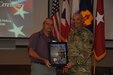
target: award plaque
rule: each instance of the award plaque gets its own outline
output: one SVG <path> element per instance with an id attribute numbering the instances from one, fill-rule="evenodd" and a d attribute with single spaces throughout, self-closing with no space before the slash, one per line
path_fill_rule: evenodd
<path id="1" fill-rule="evenodd" d="M 67 54 L 67 43 L 65 42 L 49 42 L 49 59 L 52 66 L 64 66 L 68 63 Z"/>

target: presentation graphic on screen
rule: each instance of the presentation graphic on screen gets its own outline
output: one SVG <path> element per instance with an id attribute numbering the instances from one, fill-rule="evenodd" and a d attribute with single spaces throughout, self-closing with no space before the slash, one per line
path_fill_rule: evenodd
<path id="1" fill-rule="evenodd" d="M 32 31 L 33 27 L 33 13 L 32 8 L 33 8 L 32 6 L 33 0 L 0 0 L 0 37 L 16 37 L 14 38 L 21 37 L 29 37 L 33 32 L 32 33 L 33 29 Z"/>

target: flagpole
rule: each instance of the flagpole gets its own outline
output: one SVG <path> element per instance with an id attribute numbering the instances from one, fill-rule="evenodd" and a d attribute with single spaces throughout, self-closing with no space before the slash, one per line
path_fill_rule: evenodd
<path id="1" fill-rule="evenodd" d="M 96 70 L 95 72 L 96 68 L 96 61 L 94 57 L 93 66 L 93 75 L 95 75 L 95 74 Z"/>

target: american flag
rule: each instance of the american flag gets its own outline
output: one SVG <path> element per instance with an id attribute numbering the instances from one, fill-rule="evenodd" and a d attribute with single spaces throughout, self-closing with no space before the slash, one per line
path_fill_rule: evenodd
<path id="1" fill-rule="evenodd" d="M 54 29 L 53 34 L 56 38 L 57 36 L 57 38 L 60 42 L 60 32 L 59 27 L 60 23 L 59 25 L 60 21 L 59 23 L 60 16 L 59 11 L 59 0 L 53 0 L 52 5 L 52 16 L 54 23 Z"/>

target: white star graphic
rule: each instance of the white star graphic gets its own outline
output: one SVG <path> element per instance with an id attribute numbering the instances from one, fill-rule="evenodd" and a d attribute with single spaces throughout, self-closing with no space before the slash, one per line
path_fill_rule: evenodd
<path id="1" fill-rule="evenodd" d="M 16 1 L 11 1 L 11 5 L 19 4 L 27 0 L 18 0 Z"/>
<path id="2" fill-rule="evenodd" d="M 14 6 L 14 7 L 17 11 L 17 12 L 13 14 L 15 15 L 20 15 L 24 20 L 24 14 L 26 14 L 30 13 L 23 10 L 24 6 L 22 3 L 21 8 L 18 8 Z"/>
<path id="3" fill-rule="evenodd" d="M 20 35 L 18 34 L 25 36 L 25 34 L 21 31 L 23 27 L 24 26 L 17 27 L 13 22 L 13 29 L 8 30 L 8 31 L 13 32 L 15 33 L 15 37 L 18 37 Z"/>
<path id="4" fill-rule="evenodd" d="M 97 19 L 97 24 L 98 26 L 99 22 L 104 22 L 103 17 L 104 17 L 103 13 L 101 16 L 98 11 L 97 14 L 96 21 Z"/>

